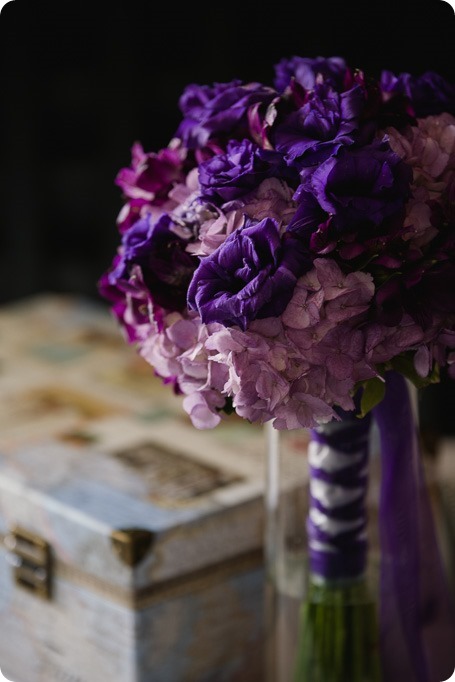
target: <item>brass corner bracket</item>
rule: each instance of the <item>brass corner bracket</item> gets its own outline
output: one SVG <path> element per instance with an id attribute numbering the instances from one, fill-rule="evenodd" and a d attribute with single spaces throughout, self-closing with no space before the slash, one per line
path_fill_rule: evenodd
<path id="1" fill-rule="evenodd" d="M 139 528 L 115 529 L 111 534 L 111 543 L 114 550 L 122 562 L 128 566 L 133 567 L 139 564 L 145 557 L 153 545 L 155 538 L 155 534 L 151 531 Z"/>

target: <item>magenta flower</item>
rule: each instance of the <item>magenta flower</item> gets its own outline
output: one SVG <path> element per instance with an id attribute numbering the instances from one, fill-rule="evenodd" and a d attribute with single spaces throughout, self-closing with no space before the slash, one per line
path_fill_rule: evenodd
<path id="1" fill-rule="evenodd" d="M 136 265 L 131 268 L 129 279 L 111 279 L 111 270 L 103 274 L 98 284 L 101 295 L 111 302 L 112 312 L 122 326 L 129 343 L 136 343 L 147 337 L 147 335 L 160 327 L 162 318 L 162 311 L 157 305 L 153 304 L 150 292 L 145 284 L 140 266 Z M 120 255 L 116 255 L 113 261 L 112 270 L 118 268 L 121 261 Z"/>
<path id="2" fill-rule="evenodd" d="M 115 182 L 122 189 L 125 196 L 130 199 L 140 199 L 150 203 L 162 201 L 166 198 L 170 189 L 178 182 L 183 181 L 184 176 L 182 170 L 184 158 L 183 152 L 178 149 L 166 148 L 156 153 L 145 153 L 140 143 L 134 143 L 132 150 L 132 161 L 131 168 L 124 168 L 119 171 Z"/>

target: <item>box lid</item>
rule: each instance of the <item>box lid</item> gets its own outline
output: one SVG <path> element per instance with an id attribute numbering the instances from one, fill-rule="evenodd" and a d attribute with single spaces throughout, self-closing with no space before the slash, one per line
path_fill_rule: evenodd
<path id="1" fill-rule="evenodd" d="M 97 445 L 80 447 L 50 440 L 0 454 L 0 531 L 4 534 L 18 526 L 38 535 L 50 543 L 58 563 L 91 575 L 121 588 L 139 590 L 153 583 L 172 579 L 259 549 L 262 544 L 262 490 L 263 474 L 261 462 L 245 453 L 233 452 L 210 434 L 201 434 L 171 419 L 140 427 L 132 419 L 105 419 L 92 425 L 90 433 L 96 435 Z"/>
<path id="2" fill-rule="evenodd" d="M 181 409 L 181 402 L 154 377 L 151 368 L 127 347 L 105 309 L 82 300 L 44 295 L 0 310 L 0 334 L 2 338 L 0 396 L 0 532 L 5 534 L 17 525 L 41 536 L 51 544 L 61 574 L 86 576 L 122 589 L 136 592 L 161 582 L 168 581 L 253 553 L 257 556 L 262 543 L 262 497 L 264 477 L 264 442 L 261 430 L 234 418 L 212 432 L 199 432 L 192 427 Z"/>

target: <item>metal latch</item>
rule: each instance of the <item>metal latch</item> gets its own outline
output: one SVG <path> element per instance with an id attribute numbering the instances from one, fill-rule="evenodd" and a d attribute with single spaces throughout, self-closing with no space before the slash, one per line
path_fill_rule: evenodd
<path id="1" fill-rule="evenodd" d="M 5 536 L 4 543 L 9 553 L 8 558 L 13 567 L 13 573 L 16 585 L 21 587 L 44 599 L 51 599 L 51 569 L 52 565 L 51 546 L 43 539 L 37 535 L 21 528 L 14 528 L 9 534 Z"/>

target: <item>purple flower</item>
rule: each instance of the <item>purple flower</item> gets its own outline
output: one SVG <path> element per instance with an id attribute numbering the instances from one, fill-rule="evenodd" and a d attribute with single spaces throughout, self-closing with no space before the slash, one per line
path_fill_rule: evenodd
<path id="1" fill-rule="evenodd" d="M 179 102 L 184 118 L 177 131 L 176 136 L 182 139 L 185 145 L 191 149 L 197 149 L 205 146 L 210 138 L 228 135 L 232 137 L 242 137 L 248 132 L 248 110 L 251 106 L 260 102 L 267 104 L 276 96 L 276 92 L 272 89 L 257 83 L 242 84 L 238 79 L 228 83 L 215 83 L 213 87 L 194 84 L 187 86 Z"/>
<path id="2" fill-rule="evenodd" d="M 385 363 L 398 355 L 411 349 L 414 349 L 424 341 L 424 335 L 422 330 L 408 315 L 404 315 L 402 319 L 397 325 L 389 326 L 372 322 L 365 329 L 365 352 L 367 361 L 375 365 Z"/>
<path id="3" fill-rule="evenodd" d="M 278 225 L 274 220 L 267 218 L 253 225 L 248 220 L 244 227 L 234 231 L 215 252 L 202 260 L 192 279 L 188 292 L 189 307 L 198 311 L 204 323 L 219 322 L 227 326 L 238 325 L 244 330 L 253 319 L 280 315 L 284 310 L 291 297 L 298 277 L 310 268 L 310 263 L 307 254 L 303 252 L 300 243 L 290 235 L 280 236 Z"/>
<path id="4" fill-rule="evenodd" d="M 166 148 L 156 153 L 145 153 L 140 143 L 135 143 L 132 148 L 132 158 L 131 167 L 121 169 L 116 178 L 116 184 L 121 187 L 127 200 L 118 217 L 117 222 L 119 230 L 122 234 L 130 229 L 135 222 L 149 213 L 159 214 L 164 213 L 170 190 L 177 184 L 184 181 L 183 166 L 186 152 L 177 146 L 173 148 Z"/>
<path id="5" fill-rule="evenodd" d="M 322 289 L 316 292 L 311 292 L 303 286 L 297 285 L 294 291 L 291 299 L 282 316 L 283 324 L 287 327 L 293 329 L 303 329 L 314 326 L 319 322 L 321 313 L 321 308 L 324 301 L 324 293 Z"/>
<path id="6" fill-rule="evenodd" d="M 294 197 L 298 203 L 298 208 L 288 226 L 287 231 L 296 235 L 305 242 L 308 247 L 315 247 L 314 238 L 321 230 L 325 236 L 325 232 L 330 230 L 330 219 L 327 213 L 321 207 L 314 195 L 310 191 L 306 191 L 301 184 Z M 324 253 L 319 248 L 313 248 L 318 253 Z M 333 248 L 335 247 L 336 242 L 334 241 Z"/>
<path id="7" fill-rule="evenodd" d="M 411 101 L 417 117 L 423 117 L 440 114 L 444 112 L 455 114 L 455 87 L 438 74 L 432 71 L 428 71 L 418 78 L 408 73 L 402 73 L 396 76 L 391 71 L 382 71 L 380 83 L 384 98 L 389 99 L 395 96 L 407 96 Z"/>
<path id="8" fill-rule="evenodd" d="M 155 224 L 150 215 L 136 222 L 123 236 L 119 259 L 115 267 L 108 275 L 108 281 L 111 286 L 117 286 L 123 282 L 128 282 L 135 264 L 140 266 L 145 284 L 152 297 L 153 301 L 167 310 L 180 310 L 185 307 L 187 287 L 197 264 L 197 260 L 185 251 L 187 242 L 179 237 L 171 230 L 172 222 L 169 216 L 165 214 Z"/>
<path id="9" fill-rule="evenodd" d="M 358 85 L 340 94 L 331 87 L 325 84 L 316 84 L 314 91 L 303 106 L 297 111 L 289 115 L 276 129 L 274 140 L 277 149 L 286 154 L 287 161 L 292 164 L 297 158 L 302 165 L 311 165 L 322 162 L 330 156 L 343 144 L 349 145 L 353 143 L 365 101 L 363 89 Z"/>
<path id="10" fill-rule="evenodd" d="M 175 183 L 183 181 L 184 177 L 182 170 L 183 161 L 182 152 L 177 149 L 165 148 L 156 153 L 144 153 L 143 148 L 139 143 L 134 143 L 132 150 L 132 161 L 131 168 L 124 168 L 119 171 L 115 181 L 129 199 L 141 199 L 147 202 L 158 201 L 164 201 L 167 197 L 169 191 Z"/>
<path id="11" fill-rule="evenodd" d="M 353 377 L 354 364 L 362 359 L 364 355 L 364 349 L 365 343 L 363 333 L 358 329 L 350 329 L 343 325 L 339 325 L 327 334 L 324 339 L 314 350 L 314 358 L 324 365 L 334 378 L 341 381 Z"/>
<path id="12" fill-rule="evenodd" d="M 202 164 L 199 168 L 199 180 L 202 195 L 207 199 L 223 203 L 235 199 L 259 186 L 262 181 L 269 177 L 281 177 L 290 175 L 282 156 L 280 153 L 261 149 L 255 144 L 247 140 L 240 142 L 232 141 L 228 144 L 226 153 L 216 156 Z"/>
<path id="13" fill-rule="evenodd" d="M 127 305 L 125 293 L 118 285 L 116 281 L 110 281 L 110 272 L 117 267 L 121 258 L 117 253 L 112 262 L 111 271 L 103 273 L 98 283 L 98 291 L 111 305 L 111 309 L 115 317 L 125 329 L 128 341 L 132 342 L 136 340 L 136 336 L 135 325 L 127 325 L 124 320 L 127 309 Z"/>
<path id="14" fill-rule="evenodd" d="M 337 264 L 333 260 L 327 259 L 316 259 L 313 264 L 319 281 L 324 292 L 324 299 L 330 303 L 335 300 L 342 300 L 351 294 L 356 294 L 359 304 L 367 303 L 372 297 L 374 292 L 374 287 L 371 275 L 364 272 L 351 272 L 345 275 Z"/>
<path id="15" fill-rule="evenodd" d="M 313 428 L 327 422 L 331 421 L 334 416 L 334 411 L 326 402 L 301 390 L 296 387 L 293 392 L 292 397 L 286 405 L 281 405 L 276 411 L 276 418 L 273 423 L 276 430 L 288 430 L 302 428 Z"/>
<path id="16" fill-rule="evenodd" d="M 152 326 L 158 328 L 162 328 L 162 310 L 153 304 L 150 293 L 144 283 L 141 269 L 137 264 L 131 267 L 129 278 L 124 280 L 111 275 L 119 266 L 122 259 L 118 253 L 114 258 L 111 270 L 103 274 L 98 283 L 98 288 L 101 295 L 111 302 L 112 312 L 122 326 L 129 343 L 136 343 L 149 333 Z"/>
<path id="17" fill-rule="evenodd" d="M 400 272 L 382 285 L 376 294 L 377 317 L 380 322 L 388 326 L 396 326 L 407 312 L 413 320 L 424 329 L 430 328 L 435 321 L 455 316 L 455 298 L 453 294 L 455 287 L 455 269 L 451 260 L 440 262 L 436 261 L 434 265 L 425 269 L 420 262 L 413 267 L 404 266 L 405 272 Z"/>
<path id="18" fill-rule="evenodd" d="M 397 325 L 405 314 L 409 314 L 414 321 L 424 329 L 429 329 L 436 321 L 439 325 L 441 320 L 454 318 L 455 312 L 455 299 L 453 295 L 455 288 L 455 269 L 452 265 L 455 261 L 455 225 L 440 225 L 437 236 L 425 246 L 423 250 L 410 248 L 405 258 L 403 258 L 398 271 L 388 273 L 388 276 L 379 288 L 375 298 L 377 319 L 383 324 L 390 326 Z"/>
<path id="19" fill-rule="evenodd" d="M 279 92 L 284 91 L 293 77 L 306 90 L 311 90 L 314 88 L 318 74 L 321 74 L 326 82 L 330 83 L 336 90 L 340 91 L 344 90 L 346 81 L 349 80 L 350 72 L 344 59 L 340 57 L 336 57 L 326 58 L 322 57 L 310 58 L 304 58 L 295 56 L 289 59 L 282 59 L 275 67 L 275 86 Z"/>
<path id="20" fill-rule="evenodd" d="M 391 149 L 386 139 L 381 142 L 376 142 L 368 146 L 356 148 L 341 147 L 336 155 L 326 160 L 310 175 L 303 181 L 301 196 L 305 196 L 305 191 L 311 193 L 316 199 L 321 209 L 332 216 L 331 225 L 340 234 L 364 226 L 378 226 L 386 219 L 400 212 L 410 195 L 410 183 L 412 179 L 412 169 L 399 158 Z"/>
<path id="21" fill-rule="evenodd" d="M 125 203 L 120 212 L 117 219 L 117 225 L 120 233 L 122 234 L 127 231 L 144 215 L 150 212 L 152 205 L 144 199 L 139 198 L 135 199 L 131 199 L 126 203 Z"/>
<path id="22" fill-rule="evenodd" d="M 208 391 L 196 391 L 186 396 L 183 401 L 183 406 L 190 418 L 194 427 L 202 430 L 216 427 L 220 423 L 221 419 L 219 412 L 225 404 L 225 398 L 215 391 L 206 390 Z"/>

